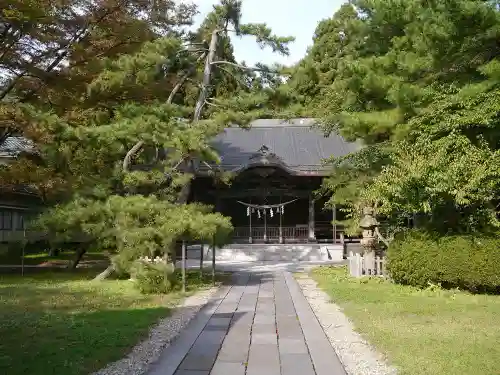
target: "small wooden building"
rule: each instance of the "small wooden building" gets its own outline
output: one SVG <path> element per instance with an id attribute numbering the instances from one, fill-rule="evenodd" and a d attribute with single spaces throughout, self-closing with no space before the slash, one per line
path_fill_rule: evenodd
<path id="1" fill-rule="evenodd" d="M 24 186 L 9 187 L 0 185 L 0 242 L 18 241 L 23 238 L 24 234 L 25 224 L 27 220 L 42 204 L 41 199 L 32 191 L 28 187 Z M 8 137 L 0 146 L 0 165 L 4 165 L 8 164 L 14 159 L 24 152 L 33 152 L 33 144 L 29 141 L 22 137 Z"/>

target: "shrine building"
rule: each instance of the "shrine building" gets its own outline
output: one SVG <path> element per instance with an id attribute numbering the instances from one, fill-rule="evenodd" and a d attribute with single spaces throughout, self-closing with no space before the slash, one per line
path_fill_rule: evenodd
<path id="1" fill-rule="evenodd" d="M 314 193 L 321 186 L 323 178 L 329 175 L 331 169 L 323 162 L 330 157 L 340 157 L 359 150 L 360 144 L 347 142 L 337 134 L 325 136 L 321 130 L 314 127 L 314 119 L 299 119 L 289 120 L 263 119 L 254 121 L 248 129 L 237 127 L 226 128 L 213 142 L 213 146 L 220 154 L 221 162 L 218 166 L 200 164 L 192 187 L 190 200 L 214 205 L 216 211 L 230 217 L 234 228 L 232 243 L 318 243 L 328 243 L 337 242 L 341 232 L 332 222 L 339 213 L 331 209 L 325 209 L 326 198 L 319 198 Z M 231 184 L 227 185 L 216 182 L 212 176 L 215 167 L 232 174 Z"/>

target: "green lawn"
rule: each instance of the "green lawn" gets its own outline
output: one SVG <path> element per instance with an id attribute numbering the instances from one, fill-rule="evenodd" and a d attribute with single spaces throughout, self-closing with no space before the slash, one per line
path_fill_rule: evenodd
<path id="1" fill-rule="evenodd" d="M 69 250 L 62 251 L 56 256 L 50 256 L 47 250 L 39 250 L 41 251 L 27 252 L 24 257 L 24 265 L 41 265 L 49 263 L 54 264 L 52 265 L 66 266 L 75 258 L 75 251 Z M 0 245 L 0 265 L 21 265 L 22 261 L 22 251 L 18 249 L 10 250 L 5 246 Z M 104 265 L 104 268 L 108 262 L 108 257 L 102 252 L 86 252 L 80 262 L 80 266 L 92 263 L 92 265 L 99 263 Z"/>
<path id="2" fill-rule="evenodd" d="M 396 366 L 400 369 L 400 375 L 420 375 L 424 374 L 441 375 L 500 375 L 500 296 L 480 295 L 434 289 L 420 290 L 411 287 L 396 285 L 380 279 L 356 280 L 347 278 L 345 268 L 321 267 L 312 271 L 312 276 L 331 297 L 333 301 L 342 307 L 345 313 L 353 322 L 357 330 L 367 339 Z"/>
<path id="3" fill-rule="evenodd" d="M 150 327 L 161 318 L 169 315 L 171 308 L 183 298 L 179 292 L 166 296 L 152 295 L 148 296 L 142 295 L 134 288 L 131 281 L 123 280 L 115 280 L 100 282 L 90 281 L 96 270 L 81 270 L 77 272 L 43 272 L 23 277 L 15 275 L 0 275 L 0 373 L 12 375 L 48 375 L 52 374 L 69 375 L 86 375 L 123 356 L 146 335 Z M 210 285 L 210 276 L 201 281 L 197 273 L 189 271 L 188 278 L 190 292 Z"/>

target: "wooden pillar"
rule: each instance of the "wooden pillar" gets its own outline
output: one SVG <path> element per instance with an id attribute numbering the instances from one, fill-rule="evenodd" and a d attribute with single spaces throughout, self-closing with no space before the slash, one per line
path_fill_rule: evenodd
<path id="1" fill-rule="evenodd" d="M 264 243 L 267 243 L 267 212 L 264 208 Z"/>
<path id="2" fill-rule="evenodd" d="M 308 236 L 308 240 L 312 242 L 316 241 L 315 232 L 315 202 L 311 193 L 309 196 L 309 214 L 308 229 L 309 231 Z"/>
<path id="3" fill-rule="evenodd" d="M 283 216 L 281 212 L 281 207 L 278 209 L 280 210 L 279 215 L 279 243 L 282 244 L 284 243 L 283 239 L 282 222 L 282 216 Z"/>
<path id="4" fill-rule="evenodd" d="M 247 208 L 250 210 L 249 213 L 249 243 L 251 244 L 253 243 L 252 232 L 252 209 L 251 207 Z M 250 200 L 250 205 L 252 202 L 250 198 Z"/>
<path id="5" fill-rule="evenodd" d="M 280 206 L 278 207 L 279 221 L 279 244 L 283 244 L 283 240 L 282 223 L 282 216 L 283 216 L 282 212 L 282 208 L 281 204 L 282 202 L 282 198 L 280 195 Z"/>

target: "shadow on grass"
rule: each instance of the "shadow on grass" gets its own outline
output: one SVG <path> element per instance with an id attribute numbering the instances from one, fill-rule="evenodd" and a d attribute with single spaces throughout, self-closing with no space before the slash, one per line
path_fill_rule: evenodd
<path id="1" fill-rule="evenodd" d="M 33 311 L 24 313 L 22 322 L 2 314 L 2 325 L 0 329 L 1 340 L 0 345 L 0 373 L 15 375 L 27 374 L 34 375 L 60 374 L 69 375 L 82 375 L 91 373 L 103 367 L 108 363 L 120 359 L 129 352 L 131 348 L 143 338 L 147 336 L 150 326 L 169 313 L 169 309 L 165 307 L 138 309 L 110 310 L 81 313 L 77 312 L 69 314 L 58 310 L 50 312 Z"/>
<path id="2" fill-rule="evenodd" d="M 26 253 L 23 262 L 21 250 L 11 251 L 2 251 L 0 248 L 0 265 L 7 266 L 16 266 L 11 268 L 13 269 L 2 267 L 0 270 L 4 273 L 15 271 L 24 263 L 26 267 L 25 272 L 33 272 L 33 266 L 39 266 L 39 268 L 52 267 L 67 268 L 74 260 L 76 256 L 76 251 L 62 251 L 56 256 L 52 256 L 46 251 L 42 251 Z M 84 254 L 82 258 L 78 264 L 78 268 L 106 268 L 109 263 L 109 259 L 104 253 L 96 252 L 89 252 Z"/>
<path id="3" fill-rule="evenodd" d="M 27 374 L 34 375 L 62 374 L 67 375 L 81 375 L 88 374 L 103 367 L 108 363 L 119 359 L 126 355 L 132 347 L 146 337 L 149 330 L 158 320 L 169 315 L 172 308 L 182 299 L 182 294 L 177 292 L 167 295 L 142 295 L 135 288 L 132 281 L 124 280 L 113 280 L 101 282 L 89 281 L 95 274 L 95 270 L 82 270 L 76 273 L 64 272 L 43 272 L 23 277 L 15 275 L 0 275 L 0 363 L 0 373 L 15 375 Z M 190 271 L 187 275 L 189 293 L 211 285 L 211 275 L 205 274 L 201 279 L 198 272 Z M 228 279 L 228 275 L 217 275 L 218 282 Z"/>

